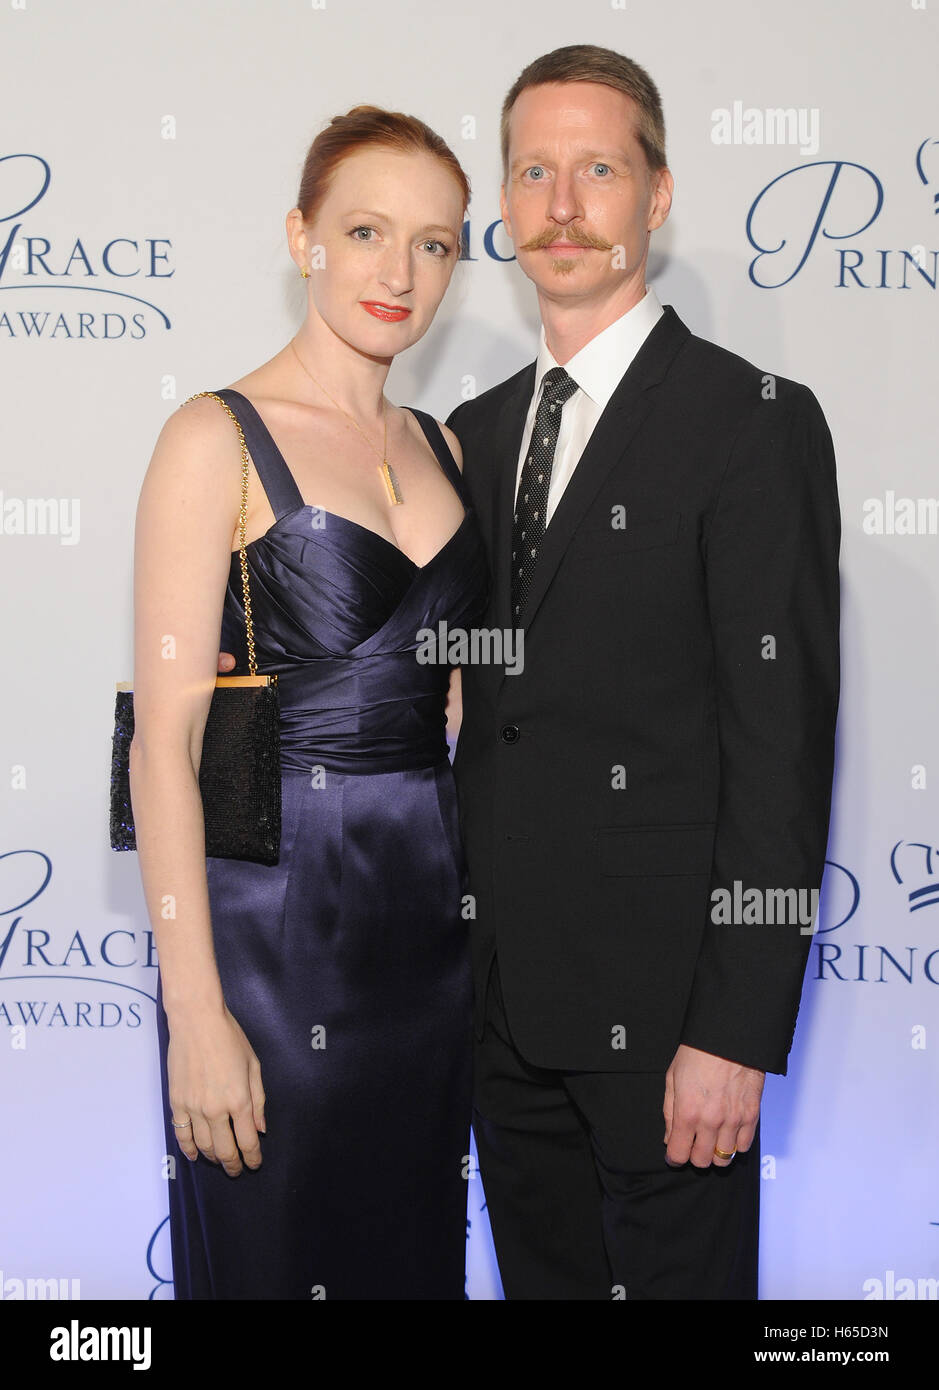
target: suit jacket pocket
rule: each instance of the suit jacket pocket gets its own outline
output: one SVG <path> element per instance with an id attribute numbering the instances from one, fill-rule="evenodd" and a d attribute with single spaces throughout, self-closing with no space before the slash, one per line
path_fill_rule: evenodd
<path id="1" fill-rule="evenodd" d="M 675 512 L 653 515 L 626 506 L 625 523 L 622 529 L 615 529 L 612 524 L 598 526 L 594 524 L 578 528 L 569 546 L 569 554 L 579 560 L 600 557 L 604 558 L 674 544 L 679 536 L 681 513 Z"/>
<path id="2" fill-rule="evenodd" d="M 715 827 L 712 822 L 673 825 L 601 828 L 597 833 L 597 848 L 600 874 L 615 876 L 670 876 L 711 874 Z"/>

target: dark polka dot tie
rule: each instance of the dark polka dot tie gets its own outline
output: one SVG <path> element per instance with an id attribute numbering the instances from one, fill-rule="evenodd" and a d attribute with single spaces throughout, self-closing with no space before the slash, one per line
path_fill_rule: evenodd
<path id="1" fill-rule="evenodd" d="M 545 375 L 528 450 L 523 463 L 515 509 L 512 538 L 512 610 L 516 623 L 522 618 L 546 527 L 546 514 L 549 486 L 564 404 L 577 389 L 577 385 L 562 367 L 549 369 Z"/>

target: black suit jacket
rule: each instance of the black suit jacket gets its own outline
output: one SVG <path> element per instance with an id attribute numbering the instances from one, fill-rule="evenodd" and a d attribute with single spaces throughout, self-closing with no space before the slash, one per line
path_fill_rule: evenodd
<path id="1" fill-rule="evenodd" d="M 665 1070 L 681 1042 L 768 1071 L 786 1073 L 810 940 L 792 909 L 790 924 L 714 921 L 714 889 L 803 890 L 803 905 L 821 882 L 827 842 L 839 684 L 839 515 L 833 442 L 812 391 L 785 378 L 768 379 L 747 361 L 691 334 L 668 306 L 612 395 L 547 528 L 525 613 L 524 669 L 516 676 L 495 665 L 463 667 L 463 721 L 454 763 L 476 917 L 472 927 L 479 1032 L 491 955 L 497 949 L 505 1004 L 515 1043 L 530 1063 L 567 1070 Z M 536 373 L 534 364 L 457 410 L 448 421 L 462 442 L 465 478 L 489 549 L 494 583 L 485 627 L 510 629 L 510 550 L 517 458 Z"/>

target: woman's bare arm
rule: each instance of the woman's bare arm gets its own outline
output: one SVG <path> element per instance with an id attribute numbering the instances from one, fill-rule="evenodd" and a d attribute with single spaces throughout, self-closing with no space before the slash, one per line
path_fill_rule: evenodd
<path id="1" fill-rule="evenodd" d="M 186 1058 L 176 1069 L 180 1092 L 172 1104 L 193 1109 L 193 1146 L 188 1130 L 179 1130 L 180 1146 L 194 1159 L 196 1147 L 241 1171 L 226 1119 L 231 1112 L 246 1161 L 257 1147 L 256 1123 L 263 1125 L 263 1105 L 250 1104 L 260 1087 L 243 1085 L 240 1030 L 225 1006 L 214 953 L 206 876 L 204 823 L 198 777 L 204 729 L 214 688 L 222 609 L 241 494 L 241 450 L 235 425 L 215 401 L 201 398 L 176 411 L 163 427 L 142 486 L 137 512 L 135 546 L 135 638 L 134 683 L 135 733 L 130 749 L 131 790 L 143 888 L 159 956 L 164 1004 L 172 1039 L 179 1038 Z"/>

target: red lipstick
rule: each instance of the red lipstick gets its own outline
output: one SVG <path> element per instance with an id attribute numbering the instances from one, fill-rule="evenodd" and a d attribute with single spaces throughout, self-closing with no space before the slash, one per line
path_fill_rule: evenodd
<path id="1" fill-rule="evenodd" d="M 400 322 L 407 318 L 412 311 L 408 308 L 400 306 L 391 306 L 378 301 L 359 301 L 367 312 L 385 322 Z"/>

